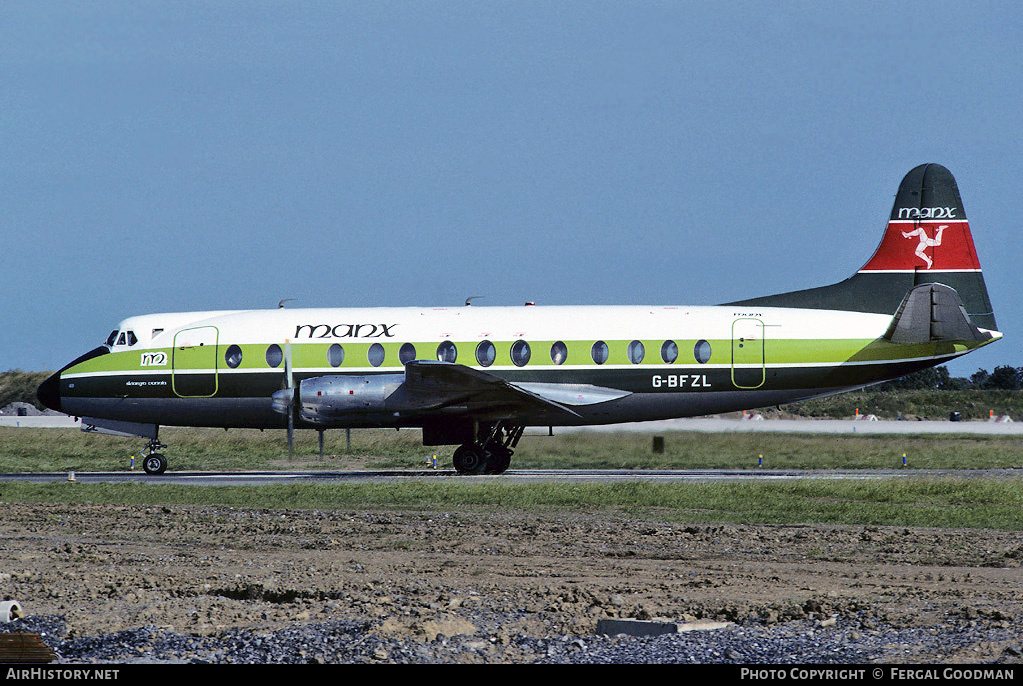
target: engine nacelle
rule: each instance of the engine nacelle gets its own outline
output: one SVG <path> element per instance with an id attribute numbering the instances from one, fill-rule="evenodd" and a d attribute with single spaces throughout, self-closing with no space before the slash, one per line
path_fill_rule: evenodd
<path id="1" fill-rule="evenodd" d="M 310 378 L 301 381 L 299 387 L 299 415 L 303 420 L 313 423 L 324 423 L 345 415 L 382 413 L 391 410 L 387 405 L 387 400 L 405 380 L 405 374 L 382 374 L 363 376 L 333 375 Z"/>

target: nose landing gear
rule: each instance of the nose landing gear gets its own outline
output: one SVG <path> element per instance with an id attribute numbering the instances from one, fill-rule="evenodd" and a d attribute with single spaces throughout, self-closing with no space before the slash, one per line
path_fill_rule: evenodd
<path id="1" fill-rule="evenodd" d="M 143 458 L 142 465 L 145 472 L 150 475 L 158 475 L 162 474 L 166 471 L 168 464 L 167 459 L 160 453 L 155 451 L 168 447 L 160 442 L 154 438 L 147 445 L 144 449 L 149 453 Z"/>

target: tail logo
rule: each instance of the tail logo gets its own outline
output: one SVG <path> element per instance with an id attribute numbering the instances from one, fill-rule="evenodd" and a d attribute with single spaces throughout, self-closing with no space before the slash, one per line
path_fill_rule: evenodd
<path id="1" fill-rule="evenodd" d="M 947 225 L 941 225 L 937 227 L 934 238 L 929 237 L 925 228 L 921 227 L 909 232 L 902 232 L 903 237 L 909 239 L 915 237 L 919 237 L 919 242 L 915 251 L 916 256 L 923 260 L 927 264 L 926 269 L 930 269 L 933 264 L 933 260 L 926 253 L 927 248 L 932 248 L 941 245 L 943 231 L 949 226 Z"/>
<path id="2" fill-rule="evenodd" d="M 901 207 L 898 211 L 898 219 L 955 219 L 958 207 L 952 207 L 948 206 L 942 207 L 924 207 L 920 208 L 912 207 Z"/>

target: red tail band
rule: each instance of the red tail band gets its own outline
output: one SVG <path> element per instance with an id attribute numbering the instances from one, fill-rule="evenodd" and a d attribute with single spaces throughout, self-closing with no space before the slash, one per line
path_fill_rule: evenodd
<path id="1" fill-rule="evenodd" d="M 928 221 L 910 220 L 890 220 L 881 243 L 872 257 L 859 271 L 863 272 L 962 271 L 979 271 L 980 267 L 967 219 L 937 219 Z"/>

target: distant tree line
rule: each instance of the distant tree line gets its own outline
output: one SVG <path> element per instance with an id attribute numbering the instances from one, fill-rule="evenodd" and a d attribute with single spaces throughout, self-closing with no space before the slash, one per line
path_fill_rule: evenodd
<path id="1" fill-rule="evenodd" d="M 902 390 L 1020 390 L 1023 386 L 1023 367 L 999 366 L 989 373 L 986 369 L 979 369 L 968 378 L 960 377 L 952 377 L 945 366 L 939 366 L 918 371 L 897 379 L 872 387 L 879 391 Z"/>

